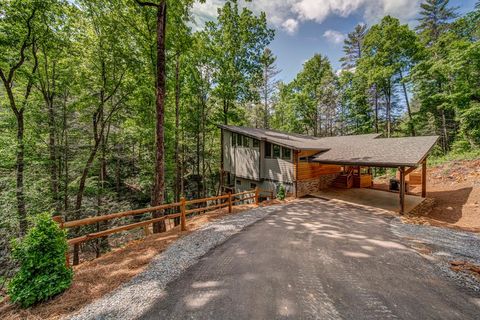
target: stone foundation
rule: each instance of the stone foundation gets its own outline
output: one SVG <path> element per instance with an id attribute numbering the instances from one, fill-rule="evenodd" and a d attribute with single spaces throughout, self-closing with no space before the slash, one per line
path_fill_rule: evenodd
<path id="1" fill-rule="evenodd" d="M 340 174 L 328 174 L 326 175 L 320 175 L 319 177 L 310 179 L 302 180 L 297 182 L 297 197 L 302 197 L 311 193 L 316 192 L 329 187 L 337 177 Z"/>

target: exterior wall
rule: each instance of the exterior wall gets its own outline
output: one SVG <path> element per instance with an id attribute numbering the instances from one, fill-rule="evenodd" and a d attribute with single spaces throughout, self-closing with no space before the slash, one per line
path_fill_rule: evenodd
<path id="1" fill-rule="evenodd" d="M 224 129 L 224 143 L 223 147 L 224 153 L 224 170 L 229 172 L 239 177 L 260 181 L 260 148 L 256 148 L 232 147 L 232 133 Z"/>
<path id="2" fill-rule="evenodd" d="M 290 161 L 278 158 L 267 159 L 263 157 L 262 160 L 262 179 L 273 180 L 285 183 L 291 183 L 295 180 L 294 173 L 294 168 L 293 161 Z M 261 147 L 264 148 L 264 142 L 262 142 Z"/>
<path id="3" fill-rule="evenodd" d="M 257 187 L 263 190 L 269 191 L 273 191 L 277 192 L 280 185 L 282 184 L 285 186 L 287 194 L 294 195 L 294 183 L 284 183 L 276 181 L 266 180 L 258 181 L 237 177 L 235 180 L 235 192 L 241 192 L 253 189 L 252 182 Z M 240 184 L 236 183 L 240 181 Z"/>
<path id="4" fill-rule="evenodd" d="M 321 175 L 315 178 L 301 180 L 297 182 L 297 197 L 302 197 L 311 193 L 316 192 L 322 189 L 328 188 L 338 176 L 340 173 L 329 174 Z"/>
<path id="5" fill-rule="evenodd" d="M 238 147 L 234 149 L 234 172 L 236 176 L 249 179 L 256 180 L 256 181 L 260 180 L 260 171 L 259 167 L 260 157 L 260 150 L 257 148 L 250 148 Z"/>
<path id="6" fill-rule="evenodd" d="M 223 137 L 224 141 L 223 145 L 224 157 L 224 170 L 229 172 L 233 172 L 232 171 L 233 150 L 231 142 L 232 136 L 231 132 L 226 130 L 223 130 Z"/>

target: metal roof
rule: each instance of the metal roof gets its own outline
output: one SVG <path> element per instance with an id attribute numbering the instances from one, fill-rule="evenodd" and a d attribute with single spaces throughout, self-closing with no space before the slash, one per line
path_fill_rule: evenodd
<path id="1" fill-rule="evenodd" d="M 223 125 L 219 125 L 220 128 L 269 142 L 292 148 L 296 150 L 317 150 L 320 152 L 310 158 L 312 161 L 329 164 L 354 165 L 389 167 L 396 167 L 403 166 L 414 167 L 421 163 L 431 150 L 438 140 L 438 136 L 407 137 L 401 138 L 379 138 L 380 134 L 373 134 L 329 137 L 313 137 L 311 136 L 284 132 L 268 129 L 262 129 Z"/>

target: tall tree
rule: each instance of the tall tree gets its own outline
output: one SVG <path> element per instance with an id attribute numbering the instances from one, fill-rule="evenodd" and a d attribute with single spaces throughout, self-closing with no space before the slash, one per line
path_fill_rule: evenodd
<path id="1" fill-rule="evenodd" d="M 449 0 L 427 0 L 421 4 L 420 18 L 418 19 L 419 23 L 417 29 L 425 40 L 425 42 L 429 45 L 436 41 L 442 32 L 445 31 L 450 21 L 458 16 L 456 12 L 457 8 L 449 7 Z"/>
<path id="2" fill-rule="evenodd" d="M 275 78 L 280 72 L 276 65 L 276 58 L 269 48 L 266 48 L 263 53 L 261 59 L 262 69 L 262 81 L 260 89 L 261 97 L 263 101 L 263 128 L 269 128 L 270 107 L 272 94 L 276 91 L 278 82 Z"/>
<path id="3" fill-rule="evenodd" d="M 404 85 L 404 74 L 410 70 L 418 58 L 420 48 L 416 34 L 409 29 L 408 25 L 401 25 L 398 19 L 387 16 L 378 24 L 372 27 L 365 38 L 364 47 L 364 55 L 359 61 L 359 71 L 367 76 L 370 86 L 375 86 L 382 94 L 386 104 L 386 112 L 387 124 L 386 131 L 389 138 L 392 133 L 392 108 L 395 89 L 395 85 L 400 84 Z M 406 87 L 403 87 L 406 107 L 409 117 L 409 126 L 412 136 L 415 133 L 412 114 L 410 107 L 408 95 Z M 395 38 L 395 42 L 390 40 Z"/>
<path id="4" fill-rule="evenodd" d="M 41 2 L 8 1 L 10 2 L 3 2 L 0 8 L 2 15 L 0 22 L 0 28 L 4 31 L 0 45 L 2 53 L 0 60 L 0 76 L 8 98 L 8 104 L 16 119 L 16 192 L 17 210 L 20 235 L 25 235 L 27 228 L 27 215 L 24 190 L 25 144 L 24 140 L 25 130 L 25 112 L 34 82 L 34 76 L 38 68 L 37 47 L 37 41 L 38 37 L 35 26 L 36 20 L 43 8 Z"/>
<path id="5" fill-rule="evenodd" d="M 342 64 L 342 68 L 347 69 L 351 69 L 357 67 L 357 62 L 362 56 L 363 44 L 367 31 L 367 24 L 357 24 L 353 32 L 349 33 L 344 41 L 343 52 L 344 50 L 344 56 L 339 60 Z"/>
<path id="6" fill-rule="evenodd" d="M 156 99 L 156 142 L 155 171 L 154 186 L 152 192 L 151 206 L 156 206 L 160 205 L 164 202 L 165 182 L 165 163 L 164 130 L 166 83 L 166 62 L 165 43 L 167 12 L 167 0 L 161 0 L 157 3 L 135 0 L 140 6 L 149 7 L 154 7 L 156 11 L 156 40 L 157 44 L 156 51 L 156 79 L 155 83 Z M 153 224 L 153 232 L 157 233 L 166 231 L 166 226 L 164 221 Z M 162 212 L 154 212 L 152 216 L 157 218 L 161 216 Z"/>
<path id="7" fill-rule="evenodd" d="M 322 123 L 322 119 L 329 115 L 329 112 L 337 107 L 334 95 L 335 76 L 328 58 L 316 53 L 311 59 L 304 63 L 303 68 L 296 77 L 294 81 L 295 95 L 299 113 L 308 131 L 315 136 L 320 136 L 322 131 L 322 124 L 327 134 L 327 123 Z"/>

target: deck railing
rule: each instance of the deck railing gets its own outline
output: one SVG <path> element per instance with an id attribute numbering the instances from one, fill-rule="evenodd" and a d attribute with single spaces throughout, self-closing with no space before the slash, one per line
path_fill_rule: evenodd
<path id="1" fill-rule="evenodd" d="M 153 218 L 139 222 L 135 222 L 115 227 L 105 230 L 95 232 L 73 238 L 67 240 L 68 245 L 73 245 L 78 250 L 80 244 L 93 239 L 103 238 L 116 233 L 142 227 L 146 230 L 145 234 L 148 234 L 148 226 L 152 224 L 172 219 L 176 219 L 180 218 L 180 225 L 181 231 L 187 231 L 186 224 L 187 216 L 197 213 L 215 210 L 221 208 L 228 207 L 228 212 L 232 214 L 233 208 L 236 204 L 247 200 L 254 199 L 255 204 L 259 206 L 261 193 L 268 193 L 270 200 L 274 198 L 274 192 L 269 190 L 261 190 L 258 188 L 248 191 L 232 194 L 230 193 L 218 196 L 206 198 L 187 200 L 183 197 L 178 202 L 157 206 L 98 216 L 90 217 L 78 220 L 64 221 L 60 215 L 53 218 L 59 225 L 63 229 L 74 228 L 93 224 L 114 219 L 139 215 L 152 212 L 152 213 L 169 209 L 176 209 L 177 213 L 162 215 L 161 217 Z M 203 203 L 207 206 L 189 209 L 188 207 L 194 204 L 200 204 Z M 68 265 L 70 265 L 69 258 L 69 254 L 67 253 L 66 260 Z M 208 205 L 211 201 L 215 204 Z M 75 265 L 79 261 L 74 261 Z"/>

